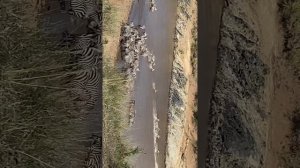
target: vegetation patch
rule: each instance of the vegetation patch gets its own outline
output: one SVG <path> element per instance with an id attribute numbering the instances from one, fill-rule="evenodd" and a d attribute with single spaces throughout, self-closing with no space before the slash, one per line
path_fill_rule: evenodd
<path id="1" fill-rule="evenodd" d="M 290 142 L 289 143 L 289 151 L 285 153 L 282 153 L 282 161 L 283 161 L 282 165 L 283 167 L 294 168 L 298 168 L 300 164 L 300 109 L 296 109 L 292 114 L 290 117 L 291 125 L 291 129 L 292 131 L 289 137 Z"/>
<path id="2" fill-rule="evenodd" d="M 198 69 L 197 65 L 198 61 L 197 62 L 198 56 L 198 47 L 197 32 L 197 25 L 196 23 L 192 30 L 192 36 L 193 40 L 191 48 L 192 58 L 191 56 L 192 69 L 192 73 L 196 78 L 197 81 L 197 75 Z"/>
<path id="3" fill-rule="evenodd" d="M 279 7 L 282 16 L 281 17 L 284 30 L 284 53 L 289 62 L 294 70 L 295 75 L 300 81 L 300 0 L 281 0 Z M 290 118 L 291 124 L 291 133 L 288 137 L 290 141 L 289 146 L 289 150 L 286 152 L 281 154 L 282 160 L 282 166 L 285 167 L 294 168 L 299 167 L 300 163 L 300 109 L 295 109 Z"/>
<path id="4" fill-rule="evenodd" d="M 103 28 L 105 33 L 103 34 L 112 34 L 116 33 L 117 28 L 116 23 L 117 25 L 117 12 L 118 12 L 116 8 L 109 3 L 108 0 L 104 0 L 103 5 L 103 19 L 105 24 L 103 24 Z"/>
<path id="5" fill-rule="evenodd" d="M 296 76 L 300 79 L 300 0 L 282 0 L 279 6 L 282 16 L 282 21 L 285 33 L 284 36 L 285 40 L 284 45 L 284 52 L 286 55 L 286 57 L 289 61 L 293 67 Z"/>
<path id="6" fill-rule="evenodd" d="M 86 150 L 79 144 L 83 126 L 81 120 L 84 116 L 74 104 L 69 94 L 70 88 L 66 87 L 65 83 L 76 68 L 76 65 L 69 65 L 70 56 L 68 50 L 63 48 L 59 47 L 37 30 L 32 28 L 26 27 L 26 20 L 35 18 L 26 18 L 26 10 L 31 4 L 25 0 L 1 0 L 0 6 L 0 69 L 0 167 L 8 167 L 21 168 L 28 167 L 32 168 L 49 167 L 79 167 L 84 161 Z"/>
<path id="7" fill-rule="evenodd" d="M 133 149 L 127 143 L 123 134 L 127 126 L 128 126 L 126 118 L 128 109 L 125 104 L 124 100 L 126 100 L 126 90 L 125 86 L 127 81 L 125 75 L 119 72 L 115 66 L 110 61 L 106 60 L 103 66 L 104 66 L 103 99 L 104 97 L 104 117 L 103 124 L 104 128 L 103 132 L 104 138 L 103 142 L 104 146 L 104 167 L 123 168 L 129 168 L 128 157 L 135 154 L 139 152 L 138 148 Z"/>
<path id="8" fill-rule="evenodd" d="M 103 76 L 103 93 L 104 105 L 103 114 L 104 112 L 103 121 L 103 154 L 104 168 L 129 168 L 130 166 L 128 161 L 129 157 L 136 154 L 140 152 L 139 148 L 134 148 L 130 146 L 125 137 L 124 134 L 125 131 L 128 126 L 128 110 L 127 93 L 128 91 L 126 87 L 128 83 L 126 76 L 121 72 L 118 69 L 113 60 L 111 60 L 111 53 L 108 52 L 104 56 L 103 71 L 104 69 Z M 107 0 L 105 0 L 103 3 L 104 32 L 103 33 L 106 38 L 110 38 L 119 37 L 118 30 L 117 22 L 120 18 L 119 14 L 116 8 Z M 114 45 L 119 49 L 118 44 Z M 104 44 L 104 48 L 106 47 Z"/>

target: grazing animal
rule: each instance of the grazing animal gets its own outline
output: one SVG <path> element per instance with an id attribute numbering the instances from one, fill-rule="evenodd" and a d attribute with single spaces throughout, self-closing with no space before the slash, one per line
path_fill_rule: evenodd
<path id="1" fill-rule="evenodd" d="M 102 168 L 102 158 L 101 160 L 102 152 L 102 138 L 98 136 L 94 135 L 92 136 L 93 140 L 93 141 L 90 148 L 89 149 L 87 158 L 85 164 L 85 168 Z"/>
<path id="2" fill-rule="evenodd" d="M 79 97 L 85 97 L 85 108 L 88 110 L 92 110 L 99 99 L 99 90 L 101 82 L 101 75 L 100 70 L 102 60 L 101 55 L 101 50 L 99 47 L 97 40 L 99 40 L 98 36 L 94 34 L 84 34 L 74 38 L 75 44 L 71 48 L 71 52 L 72 56 L 77 58 L 77 62 L 81 69 L 76 72 L 73 76 L 73 80 L 71 81 L 71 85 Z"/>

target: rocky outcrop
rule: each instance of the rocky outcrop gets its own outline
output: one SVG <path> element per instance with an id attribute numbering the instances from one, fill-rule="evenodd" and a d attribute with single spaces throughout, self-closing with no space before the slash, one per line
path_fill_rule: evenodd
<path id="1" fill-rule="evenodd" d="M 207 160 L 207 167 L 212 168 L 257 168 L 263 165 L 265 146 L 265 138 L 266 134 L 265 121 L 266 113 L 260 102 L 264 101 L 262 97 L 262 89 L 265 83 L 265 76 L 268 72 L 268 67 L 262 61 L 259 56 L 260 52 L 258 33 L 254 26 L 257 26 L 250 16 L 249 12 L 245 10 L 250 8 L 248 2 L 236 0 L 230 0 L 227 7 L 224 8 L 220 33 L 220 37 L 219 52 L 217 60 L 217 71 L 214 89 L 211 102 L 209 140 L 209 152 Z"/>

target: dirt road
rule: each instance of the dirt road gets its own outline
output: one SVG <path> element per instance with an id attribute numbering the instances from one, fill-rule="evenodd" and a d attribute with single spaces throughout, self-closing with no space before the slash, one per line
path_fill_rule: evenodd
<path id="1" fill-rule="evenodd" d="M 199 5 L 199 18 L 198 27 L 199 25 L 198 39 L 199 43 L 198 44 L 199 53 L 198 60 L 199 61 L 198 66 L 198 123 L 199 121 L 198 130 L 198 146 L 199 150 L 198 157 L 198 167 L 203 168 L 205 167 L 205 160 L 207 153 L 208 139 L 207 141 L 208 129 L 208 122 L 210 102 L 214 80 L 216 68 L 216 62 L 219 38 L 219 31 L 222 11 L 224 0 L 202 0 L 198 1 Z"/>

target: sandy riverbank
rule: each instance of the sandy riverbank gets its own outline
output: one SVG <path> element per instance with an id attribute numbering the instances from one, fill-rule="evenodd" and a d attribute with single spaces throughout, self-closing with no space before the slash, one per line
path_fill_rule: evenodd
<path id="1" fill-rule="evenodd" d="M 179 1 L 177 9 L 177 18 L 175 35 L 174 40 L 175 40 L 174 57 L 170 90 L 168 129 L 166 153 L 166 168 L 181 168 L 186 167 L 193 168 L 197 168 L 197 156 L 196 152 L 197 136 L 197 131 L 194 111 L 195 105 L 195 97 L 197 90 L 196 76 L 192 74 L 193 70 L 192 61 L 197 61 L 192 58 L 193 54 L 192 47 L 196 33 L 193 37 L 192 31 L 196 29 L 195 25 L 197 25 L 197 6 L 196 1 L 192 0 L 193 1 Z"/>

